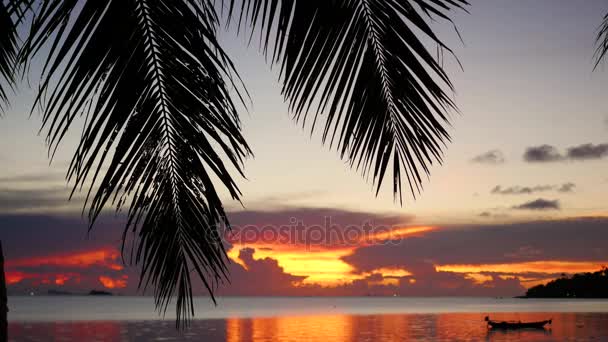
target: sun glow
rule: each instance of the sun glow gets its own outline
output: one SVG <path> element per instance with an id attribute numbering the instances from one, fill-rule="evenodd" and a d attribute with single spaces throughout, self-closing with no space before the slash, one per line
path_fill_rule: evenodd
<path id="1" fill-rule="evenodd" d="M 114 279 L 110 277 L 106 276 L 100 276 L 98 279 L 101 284 L 105 287 L 109 289 L 121 288 L 125 288 L 127 285 L 128 275 L 124 275 L 120 278 Z"/>
<path id="2" fill-rule="evenodd" d="M 241 246 L 235 245 L 228 253 L 230 259 L 247 268 L 247 265 L 238 257 L 241 249 L 247 247 L 255 248 L 254 260 L 259 260 L 269 258 L 276 260 L 279 266 L 283 268 L 284 272 L 297 276 L 306 276 L 307 278 L 302 281 L 302 284 L 316 284 L 326 286 L 335 286 L 361 278 L 361 275 L 354 274 L 355 269 L 340 258 L 351 254 L 356 247 L 336 249 L 321 249 L 309 250 L 285 245 L 265 246 L 258 245 L 252 246 Z"/>
<path id="3" fill-rule="evenodd" d="M 368 272 L 361 273 L 341 258 L 351 255 L 359 247 L 377 243 L 384 241 L 419 236 L 437 228 L 424 225 L 419 227 L 408 227 L 394 228 L 389 230 L 373 232 L 367 236 L 362 236 L 360 242 L 349 246 L 315 246 L 262 243 L 233 244 L 233 248 L 228 251 L 228 255 L 231 260 L 247 269 L 249 265 L 238 257 L 242 248 L 252 248 L 256 250 L 253 256 L 254 260 L 261 260 L 267 258 L 275 259 L 284 272 L 297 276 L 307 277 L 299 284 L 306 285 L 313 284 L 328 287 L 333 287 L 363 279 L 374 274 L 380 274 L 385 278 L 383 283 L 393 285 L 398 283 L 398 278 L 413 275 L 409 271 L 397 268 L 381 268 Z"/>

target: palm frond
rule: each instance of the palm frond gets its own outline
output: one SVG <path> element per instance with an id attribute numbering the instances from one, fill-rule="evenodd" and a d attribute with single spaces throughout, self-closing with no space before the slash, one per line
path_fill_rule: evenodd
<path id="1" fill-rule="evenodd" d="M 17 32 L 17 23 L 14 19 L 15 10 L 19 8 L 19 1 L 12 0 L 7 2 L 0 1 L 0 115 L 4 112 L 6 104 L 8 103 L 8 93 L 13 86 L 15 79 L 15 71 L 17 51 L 18 47 L 17 42 L 18 37 Z"/>
<path id="2" fill-rule="evenodd" d="M 595 61 L 594 69 L 598 67 L 599 64 L 603 61 L 605 57 L 608 52 L 608 13 L 603 18 L 602 24 L 600 26 L 596 38 L 596 42 L 597 46 L 594 57 Z"/>
<path id="3" fill-rule="evenodd" d="M 123 237 L 123 253 L 128 232 L 132 232 L 137 241 L 132 248 L 132 256 L 142 268 L 140 287 L 153 286 L 157 309 L 164 312 L 172 299 L 176 295 L 177 325 L 194 314 L 191 273 L 201 279 L 212 296 L 214 287 L 226 277 L 226 258 L 217 227 L 228 222 L 214 182 L 214 177 L 236 200 L 241 195 L 227 168 L 232 167 L 242 174 L 242 161 L 251 152 L 242 135 L 236 109 L 228 93 L 235 76 L 232 65 L 216 40 L 217 16 L 209 0 L 110 0 L 106 1 L 44 0 L 37 12 L 29 39 L 25 42 L 24 59 L 39 54 L 44 43 L 51 45 L 44 66 L 40 95 L 37 101 L 43 104 L 43 124 L 48 130 L 48 141 L 51 152 L 55 150 L 76 117 L 85 113 L 86 121 L 82 137 L 69 168 L 68 178 L 74 182 L 74 190 L 90 184 L 89 218 L 92 225 L 105 206 L 111 203 L 118 210 L 128 206 L 128 220 Z M 104 176 L 100 172 L 101 165 L 108 166 Z M 100 187 L 92 194 L 95 183 Z"/>
<path id="4" fill-rule="evenodd" d="M 451 139 L 445 127 L 449 125 L 447 112 L 456 107 L 444 89 L 453 90 L 452 84 L 438 59 L 425 45 L 417 35 L 419 31 L 442 49 L 450 51 L 436 35 L 425 19 L 434 18 L 449 20 L 448 11 L 455 8 L 463 10 L 468 3 L 464 0 L 314 0 L 305 1 L 284 0 L 244 0 L 241 4 L 239 21 L 261 29 L 260 41 L 267 54 L 273 45 L 272 61 L 281 64 L 281 72 L 284 82 L 282 91 L 297 121 L 305 125 L 309 118 L 312 131 L 320 115 L 326 115 L 322 138 L 324 143 L 336 144 L 340 154 L 365 176 L 372 176 L 378 194 L 391 160 L 393 194 L 402 201 L 402 173 L 406 178 L 413 196 L 421 190 L 423 174 L 429 174 L 429 166 L 435 161 L 441 162 L 445 143 Z M 230 8 L 236 12 L 235 3 L 231 1 Z"/>

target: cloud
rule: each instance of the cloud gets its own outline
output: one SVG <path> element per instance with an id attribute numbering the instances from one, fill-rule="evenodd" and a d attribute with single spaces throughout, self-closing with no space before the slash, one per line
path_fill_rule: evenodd
<path id="1" fill-rule="evenodd" d="M 284 272 L 283 268 L 279 266 L 277 260 L 266 258 L 258 260 L 254 259 L 255 250 L 250 248 L 240 249 L 239 258 L 245 266 L 235 263 L 231 263 L 229 267 L 230 275 L 230 283 L 225 283 L 218 288 L 218 294 L 223 295 L 275 296 L 281 296 L 296 295 L 298 291 L 296 285 L 303 281 L 306 277 L 292 275 L 288 273 Z"/>
<path id="2" fill-rule="evenodd" d="M 554 191 L 563 193 L 567 193 L 572 192 L 576 186 L 574 183 L 569 182 L 561 185 L 548 185 L 526 186 L 513 186 L 505 188 L 499 185 L 495 186 L 490 192 L 491 194 L 500 195 L 527 195 L 542 192 Z"/>
<path id="3" fill-rule="evenodd" d="M 65 177 L 65 173 L 49 170 L 48 172 L 38 173 L 27 173 L 15 175 L 4 176 L 0 177 L 0 184 L 3 186 L 13 186 L 17 183 L 42 183 L 46 184 L 51 183 L 66 183 Z"/>
<path id="4" fill-rule="evenodd" d="M 608 144 L 600 144 L 596 145 L 589 143 L 588 144 L 584 144 L 567 148 L 565 154 L 560 153 L 556 147 L 549 145 L 544 145 L 527 148 L 524 154 L 524 161 L 531 163 L 554 162 L 569 160 L 572 161 L 579 161 L 596 160 L 608 157 Z"/>
<path id="5" fill-rule="evenodd" d="M 64 187 L 53 187 L 44 189 L 16 189 L 0 188 L 0 213 L 11 213 L 35 211 L 41 212 L 60 209 L 73 208 L 80 205 L 78 199 L 81 197 L 76 197 L 69 201 L 69 191 Z"/>
<path id="6" fill-rule="evenodd" d="M 253 210 L 233 212 L 228 213 L 232 229 L 226 233 L 229 244 L 236 245 L 263 243 L 267 248 L 275 244 L 283 245 L 314 246 L 324 248 L 344 247 L 372 239 L 379 238 L 381 234 L 393 234 L 409 233 L 402 231 L 414 220 L 411 215 L 358 212 L 333 208 L 317 208 L 293 207 L 285 209 L 268 211 L 258 210 Z"/>
<path id="7" fill-rule="evenodd" d="M 541 186 L 527 187 L 514 186 L 507 188 L 502 188 L 499 184 L 491 190 L 491 194 L 509 195 L 532 194 L 538 192 L 543 192 L 551 190 L 555 187 L 552 186 L 545 185 Z"/>
<path id="8" fill-rule="evenodd" d="M 395 268 L 404 269 L 412 273 L 411 278 L 417 280 L 415 284 L 428 289 L 416 288 L 412 295 L 469 293 L 476 288 L 470 277 L 478 277 L 488 279 L 482 283 L 490 287 L 485 294 L 490 295 L 502 295 L 522 293 L 521 286 L 522 282 L 541 281 L 558 277 L 562 273 L 575 273 L 581 270 L 598 269 L 608 260 L 608 247 L 604 246 L 608 238 L 608 218 L 590 218 L 584 219 L 544 221 L 512 224 L 507 225 L 453 226 L 430 232 L 422 236 L 405 239 L 397 245 L 377 245 L 358 248 L 353 253 L 341 258 L 359 272 L 367 272 L 379 268 Z M 451 292 L 450 288 L 458 289 Z"/>
<path id="9" fill-rule="evenodd" d="M 591 144 L 585 144 L 569 148 L 568 147 L 567 154 L 568 158 L 572 160 L 588 160 L 601 159 L 608 156 L 608 144 L 601 144 L 597 145 Z"/>
<path id="10" fill-rule="evenodd" d="M 542 146 L 528 147 L 524 154 L 524 160 L 531 163 L 540 162 L 553 162 L 563 160 L 564 158 L 559 152 L 556 147 L 549 145 L 540 145 Z"/>
<path id="11" fill-rule="evenodd" d="M 360 247 L 350 255 L 342 258 L 362 273 L 381 267 L 414 268 L 421 263 L 430 262 L 437 265 L 452 264 L 474 265 L 478 264 L 517 263 L 547 260 L 587 261 L 600 263 L 608 260 L 608 218 L 587 218 L 583 219 L 567 219 L 509 224 L 463 225 L 447 227 L 430 232 L 425 235 L 402 240 L 399 244 L 389 244 Z M 521 251 L 535 251 L 525 253 Z"/>
<path id="12" fill-rule="evenodd" d="M 306 225 L 323 225 L 329 217 L 332 223 L 343 226 L 352 225 L 361 225 L 366 222 L 372 222 L 386 226 L 401 225 L 413 221 L 413 215 L 375 213 L 334 208 L 291 207 L 277 210 L 253 210 L 237 211 L 228 213 L 228 217 L 232 225 L 237 227 L 250 226 L 277 226 L 292 225 L 298 222 L 302 222 Z"/>
<path id="13" fill-rule="evenodd" d="M 471 160 L 472 162 L 481 164 L 496 165 L 503 164 L 507 161 L 506 160 L 503 154 L 500 150 L 493 150 L 486 152 L 475 157 Z"/>
<path id="14" fill-rule="evenodd" d="M 513 209 L 524 210 L 559 210 L 561 209 L 560 205 L 559 200 L 548 200 L 540 198 L 535 200 L 524 203 L 520 205 L 514 206 Z"/>
<path id="15" fill-rule="evenodd" d="M 221 284 L 218 289 L 218 294 L 223 295 L 276 296 L 363 296 L 367 295 L 384 296 L 392 296 L 396 294 L 403 296 L 425 296 L 456 295 L 481 296 L 510 295 L 523 294 L 525 290 L 518 280 L 512 278 L 508 279 L 503 279 L 498 276 L 490 276 L 488 281 L 479 283 L 463 274 L 448 272 L 436 271 L 433 265 L 424 262 L 412 268 L 416 274 L 393 276 L 386 276 L 381 273 L 371 273 L 360 279 L 330 287 L 313 284 L 302 283 L 305 277 L 294 276 L 284 271 L 275 260 L 270 258 L 254 259 L 255 250 L 248 248 L 240 250 L 240 257 L 244 265 L 236 264 L 230 264 L 230 284 Z"/>
<path id="16" fill-rule="evenodd" d="M 241 248 L 236 255 L 241 263 L 232 262 L 228 265 L 230 283 L 221 284 L 217 294 L 246 295 L 286 295 L 293 296 L 326 295 L 431 295 L 514 295 L 523 293 L 522 280 L 513 277 L 541 279 L 550 278 L 581 263 L 602 263 L 608 261 L 608 218 L 589 219 L 545 221 L 504 225 L 464 225 L 444 227 L 384 244 L 353 246 L 353 250 L 339 260 L 352 267 L 352 274 L 360 276 L 356 280 L 330 287 L 305 282 L 306 275 L 289 273 L 278 260 L 271 257 L 262 257 L 268 248 Z M 51 288 L 81 292 L 112 285 L 118 293 L 136 294 L 138 270 L 132 266 L 119 270 L 120 259 L 116 252 L 102 255 L 84 253 L 111 247 L 118 251 L 123 222 L 118 218 L 103 215 L 90 240 L 86 238 L 86 222 L 78 218 L 43 215 L 0 215 L 0 234 L 10 271 L 7 275 L 11 280 L 22 279 L 8 286 L 11 293 L 26 293 L 33 289 L 39 292 Z M 330 212 L 336 215 L 338 222 L 357 222 L 364 218 L 381 218 L 387 223 L 401 222 L 398 216 L 350 212 L 336 209 L 317 209 L 295 208 L 287 211 L 295 216 L 312 218 Z M 249 212 L 233 217 L 241 222 L 282 222 L 289 221 L 284 212 Z M 481 265 L 501 264 L 501 270 L 481 270 L 477 276 L 464 272 L 448 271 L 439 267 L 447 265 Z M 540 260 L 565 260 L 571 263 L 554 262 L 549 271 L 509 269 L 509 265 L 523 265 Z M 196 295 L 206 295 L 204 286 L 194 279 Z M 84 268 L 78 265 L 81 259 L 90 260 L 91 266 Z M 400 272 L 386 272 L 381 269 L 393 269 Z M 319 267 L 318 272 L 332 271 Z M 350 220 L 347 213 L 354 215 Z M 535 268 L 542 268 L 542 263 Z"/>
<path id="17" fill-rule="evenodd" d="M 494 213 L 490 211 L 484 211 L 477 215 L 477 216 L 481 218 L 488 219 L 505 219 L 509 217 L 510 216 L 504 213 Z"/>
<path id="18" fill-rule="evenodd" d="M 556 190 L 559 192 L 564 193 L 568 193 L 573 192 L 576 186 L 574 183 L 568 182 L 570 183 L 565 183 Z"/>

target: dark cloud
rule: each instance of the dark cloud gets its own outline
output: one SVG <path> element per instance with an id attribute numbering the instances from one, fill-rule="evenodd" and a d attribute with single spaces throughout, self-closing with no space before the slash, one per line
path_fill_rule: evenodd
<path id="1" fill-rule="evenodd" d="M 505 188 L 499 185 L 495 186 L 490 192 L 491 194 L 502 195 L 527 195 L 542 192 L 555 191 L 565 193 L 573 192 L 573 191 L 576 186 L 574 183 L 565 183 L 561 185 L 548 185 L 526 186 L 513 186 Z"/>
<path id="2" fill-rule="evenodd" d="M 477 215 L 479 217 L 487 219 L 491 218 L 492 219 L 505 219 L 509 217 L 509 215 L 502 213 L 496 213 L 489 211 L 484 211 Z"/>
<path id="3" fill-rule="evenodd" d="M 475 163 L 495 165 L 504 164 L 506 160 L 503 154 L 500 150 L 493 150 L 486 152 L 473 158 L 471 161 Z"/>
<path id="4" fill-rule="evenodd" d="M 250 225 L 262 227 L 269 225 L 276 226 L 291 225 L 298 222 L 302 222 L 306 225 L 323 225 L 327 218 L 331 218 L 331 222 L 337 225 L 343 226 L 352 225 L 361 225 L 366 222 L 370 222 L 387 226 L 400 225 L 413 221 L 413 216 L 409 215 L 382 214 L 331 208 L 318 208 L 295 207 L 283 209 L 265 211 L 261 210 L 252 210 L 231 212 L 227 215 L 232 225 L 236 227 Z"/>
<path id="5" fill-rule="evenodd" d="M 352 255 L 342 258 L 361 272 L 369 271 L 382 267 L 412 267 L 429 262 L 442 265 L 449 264 L 489 264 L 523 262 L 543 260 L 591 261 L 604 262 L 608 259 L 608 218 L 587 218 L 508 224 L 455 226 L 430 232 L 422 236 L 407 238 L 395 244 L 374 245 L 358 248 Z"/>
<path id="6" fill-rule="evenodd" d="M 531 163 L 538 162 L 553 162 L 563 160 L 564 158 L 557 149 L 556 147 L 549 145 L 541 145 L 527 148 L 524 154 L 524 160 Z"/>
<path id="7" fill-rule="evenodd" d="M 498 185 L 491 190 L 491 194 L 507 195 L 511 195 L 530 194 L 552 190 L 555 186 L 543 185 L 542 186 L 526 187 L 514 186 L 506 188 L 502 188 L 502 187 Z"/>
<path id="8" fill-rule="evenodd" d="M 576 186 L 574 183 L 568 182 L 570 183 L 565 183 L 556 190 L 559 192 L 564 193 L 568 193 L 573 192 Z"/>
<path id="9" fill-rule="evenodd" d="M 44 215 L 32 215 L 0 214 L 0 237 L 3 243 L 3 248 L 7 259 L 42 256 L 65 253 L 69 251 L 82 251 L 94 249 L 109 245 L 120 247 L 120 239 L 124 222 L 121 218 L 117 218 L 112 215 L 101 215 L 91 232 L 87 233 L 87 220 L 78 216 Z"/>
<path id="10" fill-rule="evenodd" d="M 0 177 L 0 213 L 35 212 L 40 213 L 58 209 L 70 209 L 79 210 L 83 196 L 77 192 L 70 202 L 68 201 L 71 188 L 66 184 L 65 175 L 57 171 L 49 170 L 48 172 L 34 173 L 28 173 L 4 176 Z"/>
<path id="11" fill-rule="evenodd" d="M 329 248 L 352 243 L 358 239 L 373 238 L 373 233 L 389 233 L 393 227 L 403 227 L 412 222 L 413 217 L 408 215 L 383 214 L 353 211 L 329 208 L 294 208 L 280 210 L 262 211 L 246 211 L 232 212 L 228 214 L 232 228 L 226 235 L 229 244 L 244 244 L 260 242 L 271 244 L 289 244 L 325 247 Z"/>
<path id="12" fill-rule="evenodd" d="M 231 263 L 229 267 L 230 275 L 230 283 L 226 283 L 219 286 L 218 290 L 218 294 L 222 295 L 259 296 L 281 296 L 296 295 L 298 291 L 296 284 L 304 280 L 307 277 L 297 276 L 286 273 L 276 260 L 269 258 L 255 260 L 254 257 L 255 250 L 250 248 L 240 249 L 239 258 L 248 268 L 236 263 Z"/>
<path id="13" fill-rule="evenodd" d="M 569 160 L 572 161 L 581 161 L 602 159 L 603 158 L 608 157 L 608 144 L 600 144 L 596 145 L 589 143 L 571 147 L 567 149 L 565 154 L 560 153 L 556 147 L 549 145 L 544 145 L 533 147 L 529 147 L 524 154 L 524 160 L 531 163 L 540 162 L 553 162 Z"/>
<path id="14" fill-rule="evenodd" d="M 559 210 L 561 209 L 560 205 L 559 200 L 548 200 L 540 198 L 535 200 L 524 203 L 520 205 L 514 206 L 513 209 L 524 210 Z"/>
<path id="15" fill-rule="evenodd" d="M 568 147 L 567 153 L 567 157 L 572 160 L 588 160 L 601 159 L 608 156 L 608 144 L 601 144 L 597 145 L 591 144 L 585 144 L 569 148 Z"/>
<path id="16" fill-rule="evenodd" d="M 45 189 L 0 189 L 0 212 L 7 213 L 36 210 L 40 211 L 63 208 L 77 205 L 74 198 L 72 202 L 68 201 L 69 195 L 69 191 L 64 187 L 54 187 Z"/>

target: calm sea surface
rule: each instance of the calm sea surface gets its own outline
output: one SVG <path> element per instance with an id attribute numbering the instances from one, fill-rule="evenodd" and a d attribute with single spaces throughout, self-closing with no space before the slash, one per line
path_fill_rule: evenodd
<path id="1" fill-rule="evenodd" d="M 369 297 L 360 298 L 310 297 L 290 298 L 242 297 L 220 298 L 216 307 L 208 298 L 196 298 L 196 319 L 187 330 L 180 332 L 175 330 L 171 311 L 163 320 L 155 313 L 152 297 L 122 297 L 37 296 L 33 297 L 9 297 L 9 340 L 14 341 L 280 341 L 408 341 L 608 341 L 608 300 L 499 299 L 487 298 L 391 298 Z M 482 320 L 487 314 L 496 319 L 531 321 L 552 318 L 554 323 L 545 330 L 505 332 L 488 330 Z"/>

